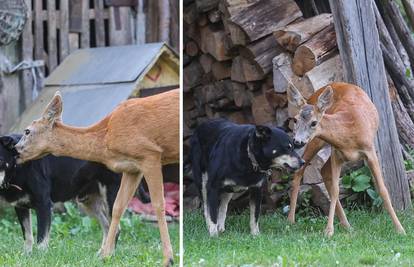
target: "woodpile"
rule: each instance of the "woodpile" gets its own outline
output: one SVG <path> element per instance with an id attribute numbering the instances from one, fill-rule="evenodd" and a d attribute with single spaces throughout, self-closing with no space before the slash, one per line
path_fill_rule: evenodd
<path id="1" fill-rule="evenodd" d="M 342 80 L 332 15 L 325 13 L 305 19 L 295 0 L 200 0 L 186 2 L 184 9 L 184 54 L 185 130 L 184 137 L 187 141 L 193 128 L 206 119 L 224 117 L 239 123 L 250 123 L 283 126 L 289 117 L 285 92 L 290 82 L 302 91 L 305 96 L 309 96 L 318 88 L 330 82 Z"/>
<path id="2" fill-rule="evenodd" d="M 318 89 L 329 83 L 343 80 L 342 64 L 338 49 L 333 18 L 330 13 L 329 0 L 306 1 L 284 0 L 185 0 L 184 5 L 184 153 L 188 148 L 188 142 L 194 128 L 203 121 L 214 118 L 226 118 L 237 123 L 248 123 L 278 126 L 288 126 L 290 117 L 294 116 L 297 111 L 287 108 L 286 89 L 293 84 L 307 98 Z M 414 81 L 412 72 L 414 64 L 414 40 L 397 4 L 392 0 L 385 0 L 378 8 L 374 5 L 383 56 L 387 72 L 392 106 L 401 143 L 405 151 L 406 146 L 414 147 Z M 310 185 L 310 190 L 324 192 L 321 188 L 321 179 L 318 169 L 325 163 L 323 161 L 311 165 L 304 178 L 305 184 Z M 414 14 L 414 10 L 406 10 L 406 14 Z M 409 20 L 410 27 L 414 27 L 414 22 Z M 404 4 L 404 8 L 410 9 L 410 5 Z"/>

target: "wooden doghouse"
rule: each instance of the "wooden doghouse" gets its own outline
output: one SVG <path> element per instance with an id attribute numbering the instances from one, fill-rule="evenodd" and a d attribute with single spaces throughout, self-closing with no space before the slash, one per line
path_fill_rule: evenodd
<path id="1" fill-rule="evenodd" d="M 166 91 L 178 87 L 179 81 L 179 59 L 177 54 L 164 43 L 153 43 L 151 44 L 85 49 L 78 50 L 67 57 L 63 63 L 46 79 L 44 88 L 34 102 L 22 115 L 12 128 L 10 132 L 20 132 L 35 119 L 40 117 L 46 105 L 58 90 L 62 93 L 64 106 L 63 117 L 63 123 L 75 126 L 87 126 L 99 121 L 112 111 L 119 103 L 131 97 L 142 97 Z"/>

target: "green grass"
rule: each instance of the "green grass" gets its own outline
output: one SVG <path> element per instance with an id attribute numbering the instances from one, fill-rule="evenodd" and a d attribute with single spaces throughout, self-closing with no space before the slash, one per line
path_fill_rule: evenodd
<path id="1" fill-rule="evenodd" d="M 86 217 L 81 216 L 77 210 L 73 205 L 69 205 L 68 214 L 60 215 L 55 215 L 53 219 L 51 236 L 48 251 L 39 250 L 35 245 L 32 254 L 27 254 L 23 252 L 23 240 L 20 228 L 12 210 L 8 209 L 2 212 L 0 219 L 0 266 L 31 266 L 35 267 L 44 266 L 118 266 L 162 266 L 162 254 L 158 228 L 155 224 L 142 222 L 137 215 L 126 214 L 121 222 L 121 233 L 115 255 L 107 260 L 101 260 L 96 254 L 101 244 L 101 232 L 100 228 L 96 222 Z M 179 228 L 178 223 L 173 223 L 169 225 L 169 229 L 175 255 L 175 262 L 179 263 Z"/>
<path id="2" fill-rule="evenodd" d="M 201 211 L 184 214 L 184 266 L 191 266 L 375 266 L 414 266 L 414 217 L 412 213 L 408 213 L 398 216 L 407 232 L 406 236 L 397 235 L 393 228 L 392 222 L 387 214 L 383 213 L 363 211 L 357 211 L 347 212 L 348 218 L 353 227 L 351 231 L 346 231 L 336 224 L 334 237 L 330 239 L 323 236 L 323 231 L 327 221 L 325 217 L 313 218 L 298 218 L 298 222 L 294 225 L 289 225 L 285 216 L 278 214 L 260 216 L 260 236 L 256 237 L 251 236 L 249 232 L 249 221 L 247 213 L 242 215 L 231 214 L 227 217 L 226 231 L 217 238 L 210 238 L 202 215 Z"/>

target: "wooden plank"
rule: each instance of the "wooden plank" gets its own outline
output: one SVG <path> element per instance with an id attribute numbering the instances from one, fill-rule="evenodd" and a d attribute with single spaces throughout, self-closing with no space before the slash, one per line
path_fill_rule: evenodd
<path id="1" fill-rule="evenodd" d="M 109 7 L 109 42 L 110 46 L 121 45 L 125 45 L 132 44 L 132 40 L 130 20 L 130 16 L 129 7 Z M 119 28 L 117 28 L 117 24 L 116 17 L 117 16 L 116 12 L 119 12 Z M 115 10 L 118 9 L 118 11 Z"/>
<path id="2" fill-rule="evenodd" d="M 59 31 L 59 63 L 63 61 L 69 53 L 69 0 L 61 0 L 60 3 L 60 12 L 59 16 L 60 20 Z"/>
<path id="3" fill-rule="evenodd" d="M 42 1 L 34 1 L 34 18 L 35 28 L 34 26 L 35 34 L 35 59 L 38 60 L 42 60 L 43 58 L 43 54 L 44 50 L 43 45 L 43 22 L 41 17 L 39 16 L 41 15 L 43 6 Z"/>
<path id="4" fill-rule="evenodd" d="M 31 9 L 32 5 L 31 4 L 32 0 L 25 0 L 25 3 L 28 8 L 27 16 L 27 20 L 22 34 L 22 60 L 33 60 L 33 38 L 32 25 L 33 13 Z M 20 101 L 20 111 L 25 110 L 25 109 L 32 99 L 32 94 L 33 80 L 31 70 L 23 70 L 22 75 L 22 87 L 23 96 Z"/>
<path id="5" fill-rule="evenodd" d="M 365 90 L 370 97 L 378 109 L 380 125 L 376 140 L 377 153 L 378 153 L 386 186 L 389 192 L 394 208 L 401 210 L 411 207 L 410 192 L 406 177 L 398 134 L 390 100 L 389 91 L 387 83 L 374 12 L 372 0 L 361 1 L 355 0 L 330 0 L 337 36 L 337 40 L 343 65 L 344 77 L 347 82 L 356 84 Z"/>
<path id="6" fill-rule="evenodd" d="M 53 71 L 56 68 L 57 64 L 57 39 L 56 22 L 56 18 L 55 14 L 56 6 L 55 7 L 56 1 L 54 0 L 48 0 L 48 7 L 47 5 L 48 17 L 47 23 L 48 29 L 48 55 L 49 69 L 49 73 Z"/>
<path id="7" fill-rule="evenodd" d="M 80 41 L 81 48 L 86 48 L 90 47 L 90 32 L 89 13 L 89 1 L 85 0 L 83 0 L 81 4 L 81 43 Z"/>
<path id="8" fill-rule="evenodd" d="M 99 47 L 105 46 L 105 33 L 104 22 L 103 13 L 104 5 L 103 0 L 94 0 L 95 20 L 95 32 L 96 46 Z"/>

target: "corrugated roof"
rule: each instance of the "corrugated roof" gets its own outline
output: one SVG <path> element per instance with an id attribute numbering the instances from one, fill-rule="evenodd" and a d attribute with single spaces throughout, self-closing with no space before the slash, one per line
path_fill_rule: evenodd
<path id="1" fill-rule="evenodd" d="M 131 82 L 137 79 L 150 63 L 154 61 L 161 52 L 162 48 L 167 46 L 163 43 L 150 43 L 152 44 L 135 45 L 111 47 L 93 48 L 77 50 L 65 59 L 53 72 L 45 81 L 45 86 L 54 85 L 76 85 L 114 83 L 125 82 Z"/>

